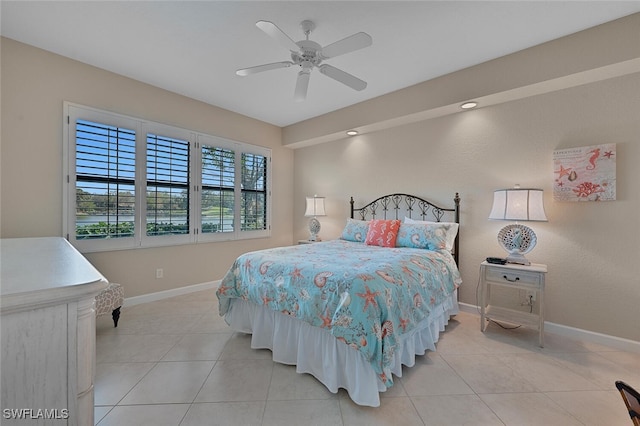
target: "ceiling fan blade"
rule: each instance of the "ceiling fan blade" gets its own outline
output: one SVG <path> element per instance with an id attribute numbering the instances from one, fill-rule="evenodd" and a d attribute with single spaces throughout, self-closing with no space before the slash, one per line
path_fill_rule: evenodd
<path id="1" fill-rule="evenodd" d="M 318 67 L 321 73 L 358 91 L 364 90 L 367 86 L 366 82 L 346 72 L 327 64 L 323 64 Z"/>
<path id="2" fill-rule="evenodd" d="M 300 50 L 298 45 L 285 33 L 278 27 L 270 21 L 256 21 L 256 26 L 289 50 L 293 52 L 297 52 Z"/>
<path id="3" fill-rule="evenodd" d="M 294 101 L 299 102 L 306 100 L 307 93 L 310 77 L 310 73 L 311 69 L 305 69 L 299 71 L 294 94 Z"/>
<path id="4" fill-rule="evenodd" d="M 343 39 L 335 42 L 322 48 L 321 56 L 325 59 L 334 57 L 357 50 L 373 45 L 371 36 L 363 32 L 359 32 Z"/>
<path id="5" fill-rule="evenodd" d="M 237 70 L 236 74 L 240 76 L 245 76 L 275 69 L 290 67 L 294 63 L 289 61 L 285 61 L 283 62 L 279 62 L 261 65 Z"/>

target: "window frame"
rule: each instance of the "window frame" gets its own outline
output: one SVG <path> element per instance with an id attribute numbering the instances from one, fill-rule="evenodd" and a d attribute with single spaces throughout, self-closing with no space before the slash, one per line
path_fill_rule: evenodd
<path id="1" fill-rule="evenodd" d="M 63 107 L 63 236 L 82 253 L 93 252 L 228 241 L 271 237 L 271 149 L 147 120 L 115 113 L 65 101 Z M 116 127 L 135 130 L 135 187 L 134 232 L 133 237 L 89 239 L 76 239 L 76 123 L 79 119 Z M 235 226 L 232 232 L 217 232 L 205 233 L 201 232 L 202 144 L 233 150 L 235 155 L 234 170 L 234 223 L 240 223 L 242 191 L 241 184 L 241 157 L 243 153 L 266 156 L 265 230 L 242 230 L 240 226 Z M 147 134 L 188 141 L 189 145 L 188 219 L 189 223 L 188 234 L 176 234 L 157 236 L 147 235 L 146 215 L 147 211 Z"/>

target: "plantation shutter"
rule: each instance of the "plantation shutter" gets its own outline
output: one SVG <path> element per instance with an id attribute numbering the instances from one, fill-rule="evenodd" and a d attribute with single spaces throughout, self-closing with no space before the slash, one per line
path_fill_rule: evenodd
<path id="1" fill-rule="evenodd" d="M 188 141 L 159 135 L 147 132 L 146 167 L 147 182 L 146 187 L 146 236 L 158 236 L 182 234 L 189 234 L 190 208 L 190 166 L 189 155 L 190 147 Z"/>
<path id="2" fill-rule="evenodd" d="M 135 143 L 136 135 L 134 130 L 91 121 L 77 119 L 75 129 L 75 163 L 76 169 L 75 206 L 76 240 L 134 237 L 135 193 Z"/>
<path id="3" fill-rule="evenodd" d="M 65 102 L 64 106 L 63 187 L 63 234 L 81 253 L 270 237 L 271 232 L 270 221 L 270 185 L 271 149 L 201 133 L 186 129 Z"/>
<path id="4" fill-rule="evenodd" d="M 265 230 L 267 226 L 267 216 L 266 218 L 267 207 L 266 203 L 267 197 L 267 157 L 249 153 L 242 153 L 242 184 L 241 188 L 242 202 L 241 216 L 242 230 Z"/>
<path id="5" fill-rule="evenodd" d="M 235 153 L 232 149 L 203 145 L 201 151 L 201 233 L 234 232 L 235 192 Z"/>

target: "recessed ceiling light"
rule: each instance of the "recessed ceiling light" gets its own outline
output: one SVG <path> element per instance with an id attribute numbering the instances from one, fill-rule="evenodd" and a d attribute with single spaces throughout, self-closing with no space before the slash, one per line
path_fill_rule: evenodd
<path id="1" fill-rule="evenodd" d="M 349 136 L 353 136 L 358 135 L 358 131 L 354 130 L 349 130 L 345 133 Z"/>
<path id="2" fill-rule="evenodd" d="M 465 109 L 470 109 L 475 108 L 478 104 L 478 103 L 474 101 L 469 101 L 471 102 L 466 102 L 460 105 L 460 108 Z"/>

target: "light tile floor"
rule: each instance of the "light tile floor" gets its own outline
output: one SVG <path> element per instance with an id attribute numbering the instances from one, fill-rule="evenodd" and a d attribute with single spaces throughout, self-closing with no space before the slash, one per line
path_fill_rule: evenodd
<path id="1" fill-rule="evenodd" d="M 297 374 L 294 367 L 273 363 L 269 350 L 252 350 L 248 336 L 231 332 L 218 313 L 214 290 L 208 290 L 123 309 L 118 328 L 114 328 L 109 316 L 97 318 L 97 368 L 95 392 L 95 423 L 101 426 L 152 425 L 443 425 L 584 425 L 623 426 L 632 424 L 614 384 L 619 378 L 640 389 L 640 355 L 586 342 L 573 340 L 547 333 L 544 348 L 537 347 L 537 331 L 524 328 L 505 330 L 492 323 L 484 334 L 479 331 L 479 316 L 463 312 L 451 320 L 437 345 L 437 350 L 417 358 L 416 366 L 405 370 L 392 389 L 382 395 L 380 408 L 355 406 L 344 391 L 332 394 L 311 376 Z"/>

